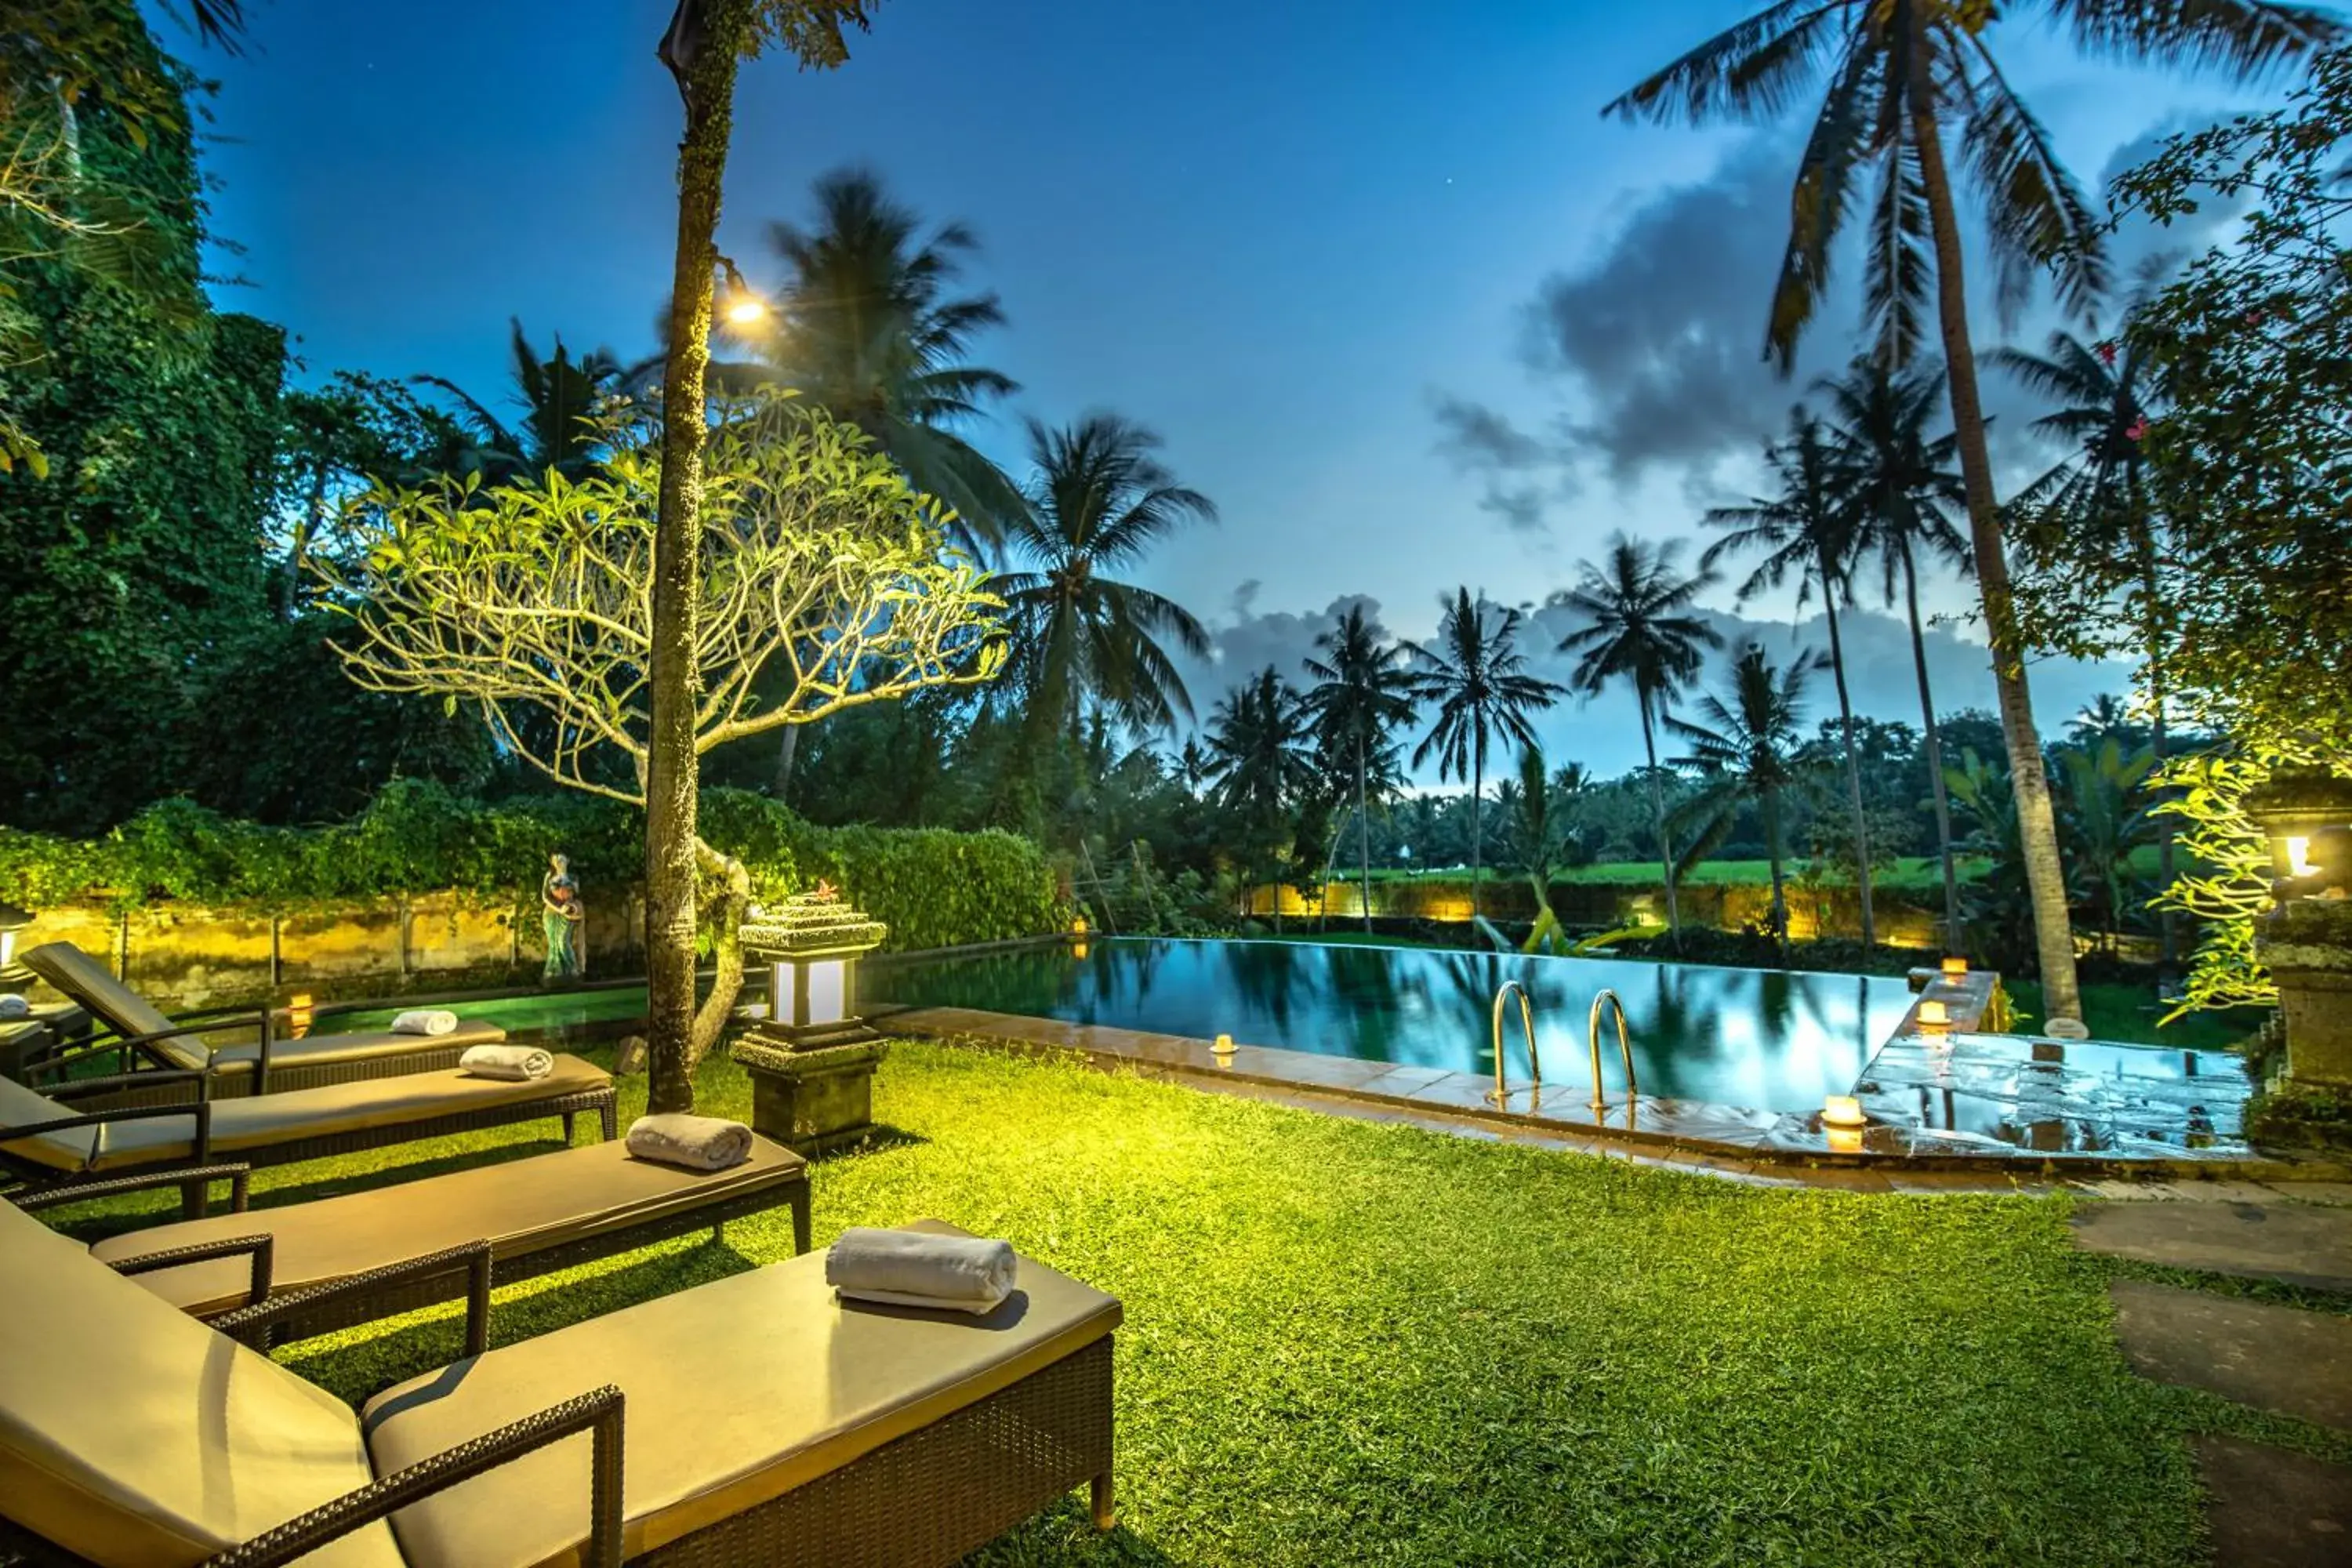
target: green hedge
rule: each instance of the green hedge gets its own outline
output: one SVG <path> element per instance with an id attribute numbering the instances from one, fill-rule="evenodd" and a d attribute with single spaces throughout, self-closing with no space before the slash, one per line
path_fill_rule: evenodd
<path id="1" fill-rule="evenodd" d="M 521 898 L 534 895 L 549 853 L 564 851 L 590 893 L 642 880 L 643 817 L 635 808 L 586 795 L 533 797 L 487 805 L 463 799 L 429 782 L 394 782 L 352 821 L 314 828 L 273 828 L 227 818 L 182 799 L 156 804 L 98 840 L 73 840 L 0 827 L 0 898 L 33 908 L 96 903 L 115 910 L 171 901 L 281 912 L 445 889 Z M 827 879 L 891 929 L 890 948 L 934 947 L 1041 934 L 1060 929 L 1068 918 L 1045 858 L 1034 843 L 1003 832 L 814 827 L 767 798 L 737 790 L 709 790 L 701 802 L 704 837 L 750 866 L 756 897 L 773 900 Z"/>

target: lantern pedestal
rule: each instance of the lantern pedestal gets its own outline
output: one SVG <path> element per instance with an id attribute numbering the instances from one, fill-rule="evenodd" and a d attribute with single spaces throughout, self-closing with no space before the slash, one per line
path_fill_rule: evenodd
<path id="1" fill-rule="evenodd" d="M 735 1043 L 730 1053 L 751 1078 L 753 1090 L 752 1126 L 757 1132 L 809 1157 L 866 1142 L 872 1134 L 872 1079 L 888 1047 L 879 1039 L 812 1048 L 797 1048 L 766 1040 L 756 1029 Z"/>
<path id="2" fill-rule="evenodd" d="M 2289 1079 L 2298 1084 L 2352 1089 L 2352 900 L 2303 899 L 2285 902 L 2257 922 L 2256 956 L 2271 972 L 2279 990 Z"/>

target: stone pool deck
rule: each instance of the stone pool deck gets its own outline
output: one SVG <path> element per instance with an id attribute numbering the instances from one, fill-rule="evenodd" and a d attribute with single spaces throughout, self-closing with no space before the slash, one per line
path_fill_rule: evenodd
<path id="1" fill-rule="evenodd" d="M 2098 1118 L 2122 1117 L 2149 1096 L 2109 1073 L 2065 1071 L 2062 1052 L 2078 1043 L 2011 1040 L 2006 1076 L 1993 1066 L 1986 1036 L 1921 1043 L 1916 1032 L 1900 1033 L 1888 1045 L 1913 1068 L 1912 1050 L 1951 1051 L 1954 1075 L 1968 1082 L 1926 1096 L 1927 1103 L 1973 1099 L 1984 1116 L 1999 1114 L 2000 1104 L 2066 1090 L 2083 1114 L 2038 1146 L 1970 1131 L 1966 1114 L 1948 1127 L 1911 1114 L 1919 1076 L 1864 1100 L 1874 1119 L 1855 1147 L 1833 1149 L 1818 1118 L 1643 1095 L 1612 1098 L 1596 1112 L 1582 1083 L 1513 1084 L 1498 1106 L 1491 1077 L 1246 1043 L 1220 1053 L 1208 1039 L 953 1007 L 926 1007 L 878 1014 L 873 1021 L 891 1032 L 971 1040 L 1003 1050 L 1079 1053 L 1094 1062 L 1336 1111 L 1705 1170 L 1739 1179 L 1869 1188 L 1940 1190 L 2066 1181 L 2104 1193 L 2147 1181 L 2190 1180 L 2227 1188 L 2352 1181 L 2352 1170 L 2341 1162 L 2266 1153 L 2226 1137 L 2207 1143 L 2103 1137 Z M 2218 1118 L 2235 1134 L 2234 1101 Z M 2179 1123 L 2193 1124 L 2180 1103 Z"/>

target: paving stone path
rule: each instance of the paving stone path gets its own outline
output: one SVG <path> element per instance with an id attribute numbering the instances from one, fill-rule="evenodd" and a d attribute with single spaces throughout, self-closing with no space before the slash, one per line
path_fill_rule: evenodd
<path id="1" fill-rule="evenodd" d="M 2197 1388 L 2258 1410 L 2352 1432 L 2352 1317 L 2133 1281 L 2111 1285 L 2122 1348 L 2137 1372 L 2156 1381 Z M 2075 1241 L 2086 1249 L 2172 1268 L 2352 1293 L 2352 1207 L 2224 1201 L 2086 1204 L 2075 1215 Z M 2236 1437 L 2199 1437 L 2192 1446 L 2210 1498 L 2208 1517 L 2216 1562 L 2223 1568 L 2342 1568 L 2352 1563 L 2352 1468 Z"/>

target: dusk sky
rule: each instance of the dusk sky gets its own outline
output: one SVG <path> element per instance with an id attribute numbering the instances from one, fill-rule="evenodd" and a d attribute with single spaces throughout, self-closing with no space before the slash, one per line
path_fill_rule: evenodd
<path id="1" fill-rule="evenodd" d="M 1854 292 L 1837 292 L 1795 384 L 1777 384 L 1757 358 L 1801 126 L 1699 131 L 1602 121 L 1604 101 L 1749 6 L 1712 1 L 1440 4 L 888 0 L 845 69 L 817 76 L 770 57 L 742 74 L 721 244 L 758 284 L 775 279 L 761 237 L 769 218 L 804 216 L 814 176 L 862 163 L 929 218 L 968 220 L 984 245 L 970 283 L 1000 293 L 1011 322 L 977 353 L 1024 388 L 975 438 L 1019 472 L 1019 415 L 1059 420 L 1104 405 L 1157 427 L 1175 471 L 1218 501 L 1223 523 L 1172 544 L 1141 574 L 1218 629 L 1229 668 L 1195 672 L 1201 709 L 1246 664 L 1295 659 L 1337 600 L 1367 595 L 1396 632 L 1428 636 L 1439 592 L 1461 582 L 1507 603 L 1540 602 L 1612 531 L 1690 535 L 1706 505 L 1746 494 L 1754 452 L 1812 376 L 1850 354 Z M 507 322 L 633 357 L 649 350 L 673 246 L 677 94 L 651 51 L 670 8 L 660 0 L 429 0 L 395 8 L 261 0 L 247 58 L 197 60 L 215 77 L 214 231 L 244 250 L 215 264 L 249 280 L 221 301 L 287 325 L 310 380 L 340 368 L 447 374 L 489 403 L 505 399 Z M 2011 77 L 2092 192 L 2166 132 L 2250 100 L 2212 81 L 2084 63 L 2062 40 L 2012 22 L 1997 40 Z M 1564 710 L 1545 728 L 1556 752 L 1612 773 L 1637 759 L 1629 695 Z M 1916 719 L 1906 654 L 1888 622 L 1857 682 L 1866 710 Z M 1937 656 L 1940 707 L 1990 704 L 1981 653 L 1948 635 Z M 2041 666 L 2044 729 L 2121 674 Z M 2021 437 L 2032 406 L 1988 385 L 2012 474 L 2047 460 Z M 2124 261 L 2153 247 L 2126 234 Z M 1979 342 L 2001 341 L 1987 309 Z M 2046 308 L 2021 329 L 2038 343 Z"/>

